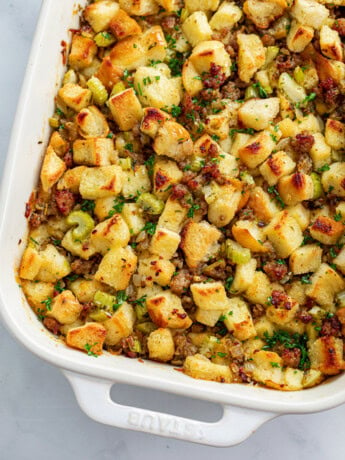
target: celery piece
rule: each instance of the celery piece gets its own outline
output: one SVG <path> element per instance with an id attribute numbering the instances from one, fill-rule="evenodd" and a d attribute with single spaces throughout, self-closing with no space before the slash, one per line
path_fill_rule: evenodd
<path id="1" fill-rule="evenodd" d="M 91 90 L 93 97 L 94 102 L 99 105 L 104 105 L 108 98 L 108 93 L 104 85 L 103 84 L 97 77 L 93 76 L 87 81 L 87 85 L 90 90 Z"/>
<path id="2" fill-rule="evenodd" d="M 73 235 L 74 240 L 78 240 L 81 241 L 87 238 L 88 236 L 94 228 L 95 224 L 93 219 L 88 213 L 81 211 L 74 211 L 69 214 L 66 220 L 67 224 L 71 226 L 76 225 L 72 232 L 72 237 Z"/>
<path id="3" fill-rule="evenodd" d="M 303 86 L 303 83 L 305 79 L 305 75 L 302 68 L 299 66 L 298 66 L 294 69 L 293 76 L 295 80 L 298 84 Z"/>
<path id="4" fill-rule="evenodd" d="M 126 157 L 128 158 L 120 158 L 119 160 L 119 164 L 121 167 L 123 171 L 131 171 L 132 169 L 132 161 L 130 157 Z"/>
<path id="5" fill-rule="evenodd" d="M 135 312 L 139 323 L 147 321 L 148 317 L 148 311 L 146 305 L 146 303 L 135 304 Z"/>
<path id="6" fill-rule="evenodd" d="M 189 12 L 187 8 L 182 8 L 180 18 L 180 22 L 182 23 L 186 20 L 189 15 Z"/>
<path id="7" fill-rule="evenodd" d="M 311 178 L 313 183 L 314 189 L 313 195 L 313 199 L 317 199 L 321 197 L 323 194 L 323 190 L 320 175 L 314 172 L 311 173 Z"/>
<path id="8" fill-rule="evenodd" d="M 263 68 L 266 68 L 272 63 L 279 53 L 279 47 L 275 46 L 268 46 L 266 50 L 266 59 Z"/>
<path id="9" fill-rule="evenodd" d="M 93 300 L 95 304 L 101 307 L 109 309 L 111 312 L 113 309 L 113 305 L 117 303 L 116 297 L 107 293 L 101 291 L 97 291 L 94 296 Z"/>
<path id="10" fill-rule="evenodd" d="M 58 119 L 53 117 L 49 118 L 49 123 L 50 127 L 54 128 L 58 128 L 60 125 L 60 123 Z"/>
<path id="11" fill-rule="evenodd" d="M 111 94 L 111 96 L 113 96 L 120 93 L 126 89 L 126 87 L 123 82 L 119 81 L 121 82 L 116 83 L 113 87 Z"/>
<path id="12" fill-rule="evenodd" d="M 111 317 L 111 314 L 110 314 L 105 311 L 101 309 L 99 309 L 93 312 L 89 315 L 92 320 L 98 322 L 103 322 L 107 320 Z"/>
<path id="13" fill-rule="evenodd" d="M 278 83 L 278 87 L 286 96 L 291 102 L 295 104 L 303 102 L 307 96 L 307 95 L 303 87 L 298 84 L 288 73 L 285 72 L 280 75 Z"/>
<path id="14" fill-rule="evenodd" d="M 100 47 L 107 47 L 113 44 L 116 40 L 114 36 L 110 33 L 105 31 L 101 32 L 100 32 L 95 35 L 94 40 L 97 46 Z"/>
<path id="15" fill-rule="evenodd" d="M 142 322 L 144 323 L 136 324 L 135 328 L 144 334 L 149 334 L 155 330 L 157 329 L 157 327 L 154 323 L 150 322 Z"/>
<path id="16" fill-rule="evenodd" d="M 193 157 L 191 162 L 190 167 L 191 171 L 195 172 L 199 172 L 203 167 L 205 164 L 205 160 L 201 157 Z"/>
<path id="17" fill-rule="evenodd" d="M 74 70 L 70 69 L 65 74 L 63 78 L 63 85 L 68 84 L 66 83 L 71 83 L 76 84 L 78 80 L 78 78 L 76 73 Z"/>
<path id="18" fill-rule="evenodd" d="M 148 193 L 144 193 L 139 196 L 139 197 L 137 201 L 138 205 L 146 212 L 153 215 L 160 215 L 164 208 L 164 202 L 153 195 L 154 194 Z"/>
<path id="19" fill-rule="evenodd" d="M 226 263 L 224 259 L 221 259 L 203 268 L 202 273 L 208 276 L 212 277 L 212 274 L 214 274 L 214 271 L 218 269 L 224 269 L 226 265 Z"/>
<path id="20" fill-rule="evenodd" d="M 247 100 L 253 98 L 257 98 L 259 97 L 259 93 L 258 93 L 257 89 L 252 86 L 248 86 L 245 91 L 245 97 L 244 95 L 245 100 Z"/>
<path id="21" fill-rule="evenodd" d="M 226 240 L 225 244 L 226 254 L 227 258 L 232 262 L 236 264 L 243 264 L 248 262 L 251 258 L 251 253 L 249 249 L 247 248 L 242 247 L 241 245 L 234 241 L 230 240 Z"/>

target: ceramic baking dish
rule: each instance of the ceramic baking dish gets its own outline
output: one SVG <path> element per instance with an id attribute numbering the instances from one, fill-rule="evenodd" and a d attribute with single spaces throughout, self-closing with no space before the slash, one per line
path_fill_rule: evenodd
<path id="1" fill-rule="evenodd" d="M 168 366 L 104 354 L 96 359 L 68 348 L 46 332 L 26 302 L 15 277 L 15 270 L 25 246 L 26 220 L 24 216 L 25 203 L 37 182 L 41 161 L 50 132 L 47 119 L 54 111 L 54 97 L 60 84 L 64 69 L 61 54 L 62 41 L 70 42 L 69 29 L 78 27 L 78 6 L 85 6 L 86 1 L 82 0 L 77 4 L 70 0 L 59 2 L 55 0 L 44 0 L 15 122 L 1 189 L 0 222 L 0 250 L 1 270 L 0 283 L 1 315 L 5 324 L 15 337 L 35 354 L 62 369 L 72 386 L 81 407 L 91 418 L 109 425 L 217 446 L 231 446 L 245 439 L 267 420 L 284 413 L 307 413 L 324 410 L 345 402 L 345 374 L 314 388 L 297 392 L 281 392 L 267 389 L 236 384 L 222 384 L 195 380 Z M 110 388 L 118 382 L 152 388 L 158 390 L 219 403 L 224 407 L 223 417 L 216 423 L 207 423 L 122 405 L 113 402 L 110 397 Z"/>

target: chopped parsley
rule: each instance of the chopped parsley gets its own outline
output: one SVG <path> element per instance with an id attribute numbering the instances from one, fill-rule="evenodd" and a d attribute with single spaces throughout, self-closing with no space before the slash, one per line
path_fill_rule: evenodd
<path id="1" fill-rule="evenodd" d="M 51 311 L 52 299 L 53 298 L 49 297 L 48 298 L 42 301 L 41 300 L 41 304 L 44 304 L 46 309 L 46 310 Z"/>
<path id="2" fill-rule="evenodd" d="M 230 137 L 232 137 L 237 133 L 242 133 L 246 134 L 253 135 L 255 132 L 253 128 L 232 128 L 229 133 Z"/>
<path id="3" fill-rule="evenodd" d="M 233 276 L 229 276 L 225 281 L 225 288 L 228 290 L 230 290 L 232 284 L 234 280 L 234 277 Z"/>
<path id="4" fill-rule="evenodd" d="M 342 217 L 341 213 L 338 213 L 334 215 L 334 220 L 338 222 L 341 221 Z"/>
<path id="5" fill-rule="evenodd" d="M 302 370 L 309 369 L 310 363 L 307 348 L 308 337 L 306 333 L 301 334 L 297 333 L 290 334 L 289 332 L 280 330 L 275 332 L 271 337 L 267 331 L 264 334 L 264 339 L 266 343 L 262 349 L 265 350 L 272 350 L 277 346 L 282 345 L 285 349 L 289 349 L 298 348 L 301 352 L 301 356 L 298 368 Z"/>
<path id="6" fill-rule="evenodd" d="M 145 226 L 143 227 L 141 231 L 146 231 L 149 235 L 153 236 L 156 230 L 157 224 L 158 223 L 151 222 L 146 222 Z"/>
<path id="7" fill-rule="evenodd" d="M 257 82 L 253 84 L 252 87 L 257 89 L 259 94 L 259 97 L 262 98 L 266 98 L 268 97 L 268 93 L 267 92 L 262 86 L 260 82 Z"/>
<path id="8" fill-rule="evenodd" d="M 188 200 L 188 204 L 190 204 L 191 205 L 188 211 L 187 216 L 189 218 L 193 218 L 194 216 L 195 211 L 199 210 L 200 209 L 200 205 L 196 204 L 193 203 L 192 200 Z"/>
<path id="9" fill-rule="evenodd" d="M 97 342 L 92 345 L 88 344 L 88 343 L 84 345 L 84 348 L 88 355 L 89 356 L 96 357 L 97 359 L 98 355 L 92 351 L 92 349 L 96 344 L 97 346 Z"/>
<path id="10" fill-rule="evenodd" d="M 114 204 L 112 210 L 109 211 L 108 216 L 108 217 L 112 217 L 115 213 L 121 213 L 123 209 L 125 202 L 125 201 L 124 197 L 120 196 L 115 199 L 114 200 Z"/>
<path id="11" fill-rule="evenodd" d="M 153 174 L 153 170 L 155 159 L 154 155 L 151 155 L 145 162 L 145 164 L 148 170 L 148 173 L 151 177 Z"/>
<path id="12" fill-rule="evenodd" d="M 60 293 L 64 291 L 65 289 L 62 285 L 60 280 L 55 284 L 54 289 L 54 290 Z"/>
<path id="13" fill-rule="evenodd" d="M 278 191 L 275 186 L 269 186 L 267 190 L 269 194 L 274 195 L 274 198 L 279 205 L 284 209 L 286 205 L 285 204 Z"/>
<path id="14" fill-rule="evenodd" d="M 81 204 L 81 210 L 85 212 L 89 212 L 93 213 L 93 212 L 95 208 L 95 201 L 91 200 L 84 200 Z"/>
<path id="15" fill-rule="evenodd" d="M 130 303 L 132 303 L 136 305 L 141 305 L 139 306 L 144 307 L 146 303 L 147 295 L 144 295 L 138 299 L 135 300 Z"/>
<path id="16" fill-rule="evenodd" d="M 301 284 L 312 284 L 311 279 L 310 281 L 310 277 L 311 275 L 309 274 L 305 274 L 307 275 L 303 275 L 301 278 Z"/>
<path id="17" fill-rule="evenodd" d="M 115 312 L 126 300 L 127 302 L 128 297 L 125 290 L 121 290 L 123 291 L 118 291 L 116 294 L 116 304 L 112 304 L 114 305 L 112 307 Z"/>

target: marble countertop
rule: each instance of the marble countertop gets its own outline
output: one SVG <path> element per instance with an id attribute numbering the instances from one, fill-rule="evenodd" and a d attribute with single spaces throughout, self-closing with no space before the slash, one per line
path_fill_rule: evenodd
<path id="1" fill-rule="evenodd" d="M 49 460 L 71 459 L 95 460 L 127 460 L 156 458 L 163 456 L 166 460 L 186 457 L 217 460 L 221 458 L 266 460 L 276 458 L 283 460 L 336 460 L 345 458 L 342 427 L 345 419 L 345 405 L 320 414 L 300 416 L 282 416 L 266 424 L 242 444 L 231 448 L 217 449 L 118 429 L 98 424 L 87 417 L 78 406 L 71 388 L 59 370 L 38 359 L 16 342 L 0 324 L 0 458 L 8 460 L 26 460 L 49 458 Z M 0 28 L 3 38 L 0 42 L 1 70 L 0 75 L 1 100 L 0 109 L 0 172 L 3 167 L 16 106 L 41 2 L 37 0 L 0 0 Z M 135 401 L 145 401 L 145 407 L 165 410 L 182 415 L 186 405 L 181 398 L 138 389 L 135 395 Z M 193 401 L 189 406 L 196 418 L 204 419 L 207 413 L 217 414 L 217 408 Z M 122 386 L 119 392 L 122 403 L 133 397 L 126 387 Z"/>

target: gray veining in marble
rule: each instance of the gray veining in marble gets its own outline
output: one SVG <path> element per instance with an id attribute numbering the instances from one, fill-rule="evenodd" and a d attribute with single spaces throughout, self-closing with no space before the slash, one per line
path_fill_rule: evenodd
<path id="1" fill-rule="evenodd" d="M 266 460 L 271 459 L 292 460 L 340 460 L 345 458 L 344 432 L 345 405 L 321 414 L 301 416 L 285 416 L 269 422 L 241 445 L 227 449 L 216 449 L 117 429 L 97 424 L 81 412 L 70 387 L 60 371 L 40 360 L 18 344 L 0 324 L 0 460 L 30 460 L 34 459 L 65 460 L 130 460 L 163 458 L 167 460 L 180 458 L 219 459 L 245 459 Z M 0 115 L 0 170 L 2 171 L 16 105 L 31 42 L 40 6 L 40 0 L 0 0 L 0 28 L 1 32 L 0 49 L 0 84 L 1 92 Z M 154 399 L 154 393 L 143 393 L 147 404 Z M 175 407 L 176 398 L 172 396 L 167 403 L 171 408 Z M 196 414 L 202 415 L 204 409 L 194 404 Z"/>

